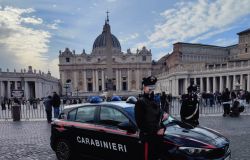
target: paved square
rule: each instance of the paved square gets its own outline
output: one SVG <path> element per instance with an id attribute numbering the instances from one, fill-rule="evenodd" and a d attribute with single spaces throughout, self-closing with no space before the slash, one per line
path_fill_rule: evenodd
<path id="1" fill-rule="evenodd" d="M 50 124 L 47 124 L 46 121 L 37 121 L 39 122 L 31 121 L 25 122 L 0 122 L 0 160 L 56 160 L 55 154 L 50 147 Z M 219 116 L 214 117 L 200 117 L 200 124 L 207 127 L 212 128 L 220 132 L 224 135 L 229 138 L 231 142 L 230 145 L 232 152 L 232 156 L 233 160 L 250 160 L 250 146 L 249 148 L 250 140 L 250 126 L 249 124 L 250 120 L 250 116 L 242 116 L 238 118 L 225 117 Z"/>

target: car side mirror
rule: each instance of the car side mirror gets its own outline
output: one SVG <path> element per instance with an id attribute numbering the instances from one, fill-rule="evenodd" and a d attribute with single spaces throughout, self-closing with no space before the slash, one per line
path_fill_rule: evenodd
<path id="1" fill-rule="evenodd" d="M 128 134 L 129 133 L 134 134 L 136 131 L 135 125 L 134 127 L 130 122 L 121 122 L 123 123 L 119 123 L 118 126 L 119 129 L 126 130 Z"/>

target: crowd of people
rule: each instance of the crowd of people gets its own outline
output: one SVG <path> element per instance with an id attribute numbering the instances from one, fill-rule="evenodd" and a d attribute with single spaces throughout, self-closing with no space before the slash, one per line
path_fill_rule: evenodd
<path id="1" fill-rule="evenodd" d="M 216 91 L 213 93 L 206 93 L 204 92 L 199 95 L 200 97 L 201 103 L 204 107 L 208 106 L 212 107 L 216 105 L 222 105 L 223 99 L 223 95 L 222 97 L 223 92 Z M 248 105 L 250 101 L 250 93 L 248 91 L 240 90 L 230 90 L 232 91 L 227 90 L 230 92 L 230 99 L 235 100 L 233 99 L 238 99 L 245 100 Z"/>

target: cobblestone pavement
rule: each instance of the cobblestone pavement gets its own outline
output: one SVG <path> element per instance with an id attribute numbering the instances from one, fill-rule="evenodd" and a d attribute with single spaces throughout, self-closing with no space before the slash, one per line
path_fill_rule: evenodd
<path id="1" fill-rule="evenodd" d="M 55 153 L 51 149 L 49 145 L 50 131 L 50 125 L 43 121 L 33 122 L 35 121 L 19 122 L 14 122 L 9 121 L 5 122 L 0 122 L 0 160 L 56 160 Z M 250 140 L 250 126 L 249 124 L 250 120 L 250 116 L 242 116 L 238 118 L 234 118 L 218 116 L 214 117 L 210 116 L 211 117 L 200 117 L 200 124 L 214 129 L 220 132 L 224 135 L 229 138 L 231 142 L 232 158 L 234 160 L 250 160 L 250 146 L 249 148 Z"/>

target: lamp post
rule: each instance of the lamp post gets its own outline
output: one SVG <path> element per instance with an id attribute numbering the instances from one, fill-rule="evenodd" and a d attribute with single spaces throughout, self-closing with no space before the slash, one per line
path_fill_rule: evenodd
<path id="1" fill-rule="evenodd" d="M 78 98 L 78 94 L 79 90 L 77 86 L 76 92 L 77 90 L 77 100 Z"/>
<path id="2" fill-rule="evenodd" d="M 69 84 L 67 82 L 64 87 L 66 90 L 66 97 L 68 97 L 68 92 Z"/>

